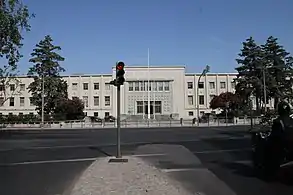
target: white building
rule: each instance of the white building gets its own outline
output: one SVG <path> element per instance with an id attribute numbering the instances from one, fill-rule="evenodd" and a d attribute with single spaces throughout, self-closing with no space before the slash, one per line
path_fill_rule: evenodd
<path id="1" fill-rule="evenodd" d="M 192 118 L 197 117 L 197 104 L 199 100 L 199 114 L 215 112 L 219 112 L 219 110 L 211 110 L 208 105 L 213 97 L 223 92 L 233 92 L 235 86 L 232 80 L 236 77 L 236 73 L 209 73 L 201 78 L 198 85 L 198 81 L 200 74 L 185 73 L 185 66 L 172 66 L 168 67 L 158 66 L 153 66 L 149 68 L 146 66 L 130 66 L 125 68 L 125 74 L 126 82 L 121 88 L 121 114 L 139 117 L 148 117 L 148 110 L 150 111 L 150 116 L 153 118 L 168 116 L 187 118 Z M 112 74 L 100 75 L 75 75 L 62 77 L 68 82 L 68 93 L 70 98 L 78 97 L 84 101 L 85 107 L 84 111 L 89 116 L 98 116 L 102 118 L 108 115 L 116 116 L 116 88 L 108 83 L 115 78 L 115 70 L 113 67 Z M 15 90 L 15 85 L 11 84 L 6 94 L 13 96 L 0 108 L 2 114 L 23 114 L 36 113 L 35 106 L 30 103 L 30 94 L 26 88 L 33 79 L 24 76 L 19 78 L 20 82 L 19 89 Z M 4 90 L 0 88 L 0 101 L 4 100 Z M 150 83 L 149 92 L 147 90 L 148 83 Z M 197 88 L 199 85 L 199 93 L 197 97 Z M 151 107 L 148 109 L 148 101 Z M 272 102 L 268 105 L 272 107 Z"/>

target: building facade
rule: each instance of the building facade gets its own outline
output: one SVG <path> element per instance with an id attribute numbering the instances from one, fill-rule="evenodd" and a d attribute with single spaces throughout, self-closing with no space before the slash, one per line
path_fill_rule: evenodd
<path id="1" fill-rule="evenodd" d="M 199 112 L 201 116 L 204 113 L 219 113 L 221 110 L 211 110 L 208 105 L 213 97 L 224 92 L 233 92 L 235 87 L 233 80 L 237 75 L 234 73 L 209 73 L 205 76 L 202 76 L 199 81 L 200 74 L 195 74 L 185 73 L 185 66 L 169 66 L 171 67 L 153 66 L 149 67 L 145 66 L 130 66 L 125 68 L 125 74 L 126 82 L 121 88 L 121 114 L 125 116 L 129 116 L 141 118 L 149 118 L 168 117 L 171 115 L 175 118 L 192 118 L 197 117 L 197 106 L 199 102 Z M 83 100 L 85 107 L 84 112 L 89 116 L 97 116 L 102 118 L 109 115 L 116 116 L 116 99 L 117 95 L 115 87 L 108 83 L 115 78 L 115 70 L 113 67 L 112 74 L 98 75 L 80 75 L 64 76 L 63 79 L 67 81 L 69 98 L 77 97 Z M 2 114 L 25 114 L 36 113 L 35 107 L 30 101 L 30 94 L 27 89 L 29 84 L 34 79 L 24 76 L 19 78 L 20 83 L 16 89 L 15 84 L 11 84 L 6 90 L 0 88 L 0 101 L 4 101 L 4 90 L 7 96 L 12 97 L 0 108 Z M 272 102 L 268 102 L 268 107 L 273 106 Z"/>

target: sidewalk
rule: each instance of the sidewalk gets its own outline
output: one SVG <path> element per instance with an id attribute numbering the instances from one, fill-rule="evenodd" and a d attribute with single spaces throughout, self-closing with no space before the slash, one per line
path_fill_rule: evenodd
<path id="1" fill-rule="evenodd" d="M 173 180 L 168 177 L 160 171 L 153 166 L 147 163 L 141 159 L 135 157 L 127 156 L 127 158 L 130 161 L 126 163 L 110 163 L 108 162 L 110 158 L 103 158 L 99 159 L 90 166 L 83 174 L 74 186 L 70 194 L 73 195 L 190 195 L 195 194 L 188 191 L 180 185 L 180 183 Z"/>

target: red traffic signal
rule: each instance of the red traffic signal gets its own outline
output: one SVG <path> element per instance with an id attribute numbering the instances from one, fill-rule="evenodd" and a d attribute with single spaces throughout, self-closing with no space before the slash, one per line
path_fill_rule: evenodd
<path id="1" fill-rule="evenodd" d="M 116 81 L 117 85 L 123 85 L 124 81 L 125 81 L 124 74 L 125 74 L 124 67 L 125 66 L 124 62 L 119 61 L 119 62 L 116 63 Z"/>
<path id="2" fill-rule="evenodd" d="M 119 70 L 123 70 L 125 65 L 123 62 L 118 62 L 116 66 L 116 69 Z"/>

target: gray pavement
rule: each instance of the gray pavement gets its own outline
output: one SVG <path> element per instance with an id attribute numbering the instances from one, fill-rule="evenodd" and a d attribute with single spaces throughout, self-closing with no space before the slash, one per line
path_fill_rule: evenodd
<path id="1" fill-rule="evenodd" d="M 208 128 L 169 128 L 135 129 L 131 128 L 122 130 L 122 150 L 125 155 L 141 155 L 145 158 L 157 162 L 156 166 L 174 178 L 188 186 L 194 185 L 201 189 L 206 189 L 219 187 L 222 183 L 236 194 L 243 195 L 249 194 L 251 195 L 263 193 L 270 195 L 281 194 L 293 194 L 293 189 L 292 185 L 288 183 L 290 175 L 286 175 L 286 179 L 282 179 L 272 183 L 268 183 L 255 177 L 249 162 L 249 154 L 250 142 L 247 132 L 247 128 L 239 127 L 212 127 Z M 64 193 L 73 183 L 80 174 L 84 170 L 98 157 L 103 157 L 115 155 L 115 149 L 116 133 L 114 129 L 110 130 L 89 130 L 81 129 L 79 130 L 72 130 L 21 132 L 16 131 L 8 134 L 1 135 L 0 140 L 0 186 L 1 194 L 18 195 L 54 195 Z M 167 162 L 158 155 L 148 155 L 141 148 L 147 144 L 166 144 L 179 145 L 183 146 L 193 153 L 202 163 L 202 167 L 201 171 L 190 171 L 190 165 L 183 165 L 174 159 Z M 219 180 L 208 183 L 198 177 L 208 176 L 211 171 Z M 159 153 L 152 148 L 152 152 Z M 191 164 L 197 164 L 193 160 Z"/>

